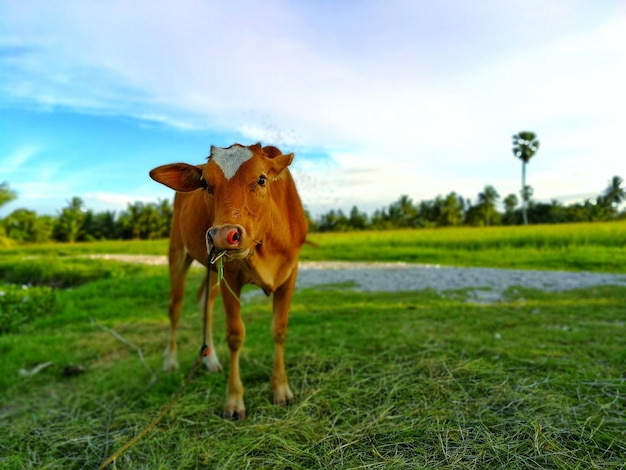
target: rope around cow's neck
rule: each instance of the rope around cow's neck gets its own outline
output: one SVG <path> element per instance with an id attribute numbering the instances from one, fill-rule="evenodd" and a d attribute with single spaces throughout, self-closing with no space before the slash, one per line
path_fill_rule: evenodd
<path id="1" fill-rule="evenodd" d="M 211 280 L 211 271 L 210 266 L 213 253 L 213 249 L 209 254 L 209 263 L 207 263 L 207 272 L 206 281 L 203 310 L 203 342 L 199 354 L 200 358 L 209 355 L 211 351 L 207 343 L 207 339 L 206 335 L 207 329 L 207 312 L 209 301 Z"/>
<path id="2" fill-rule="evenodd" d="M 218 286 L 223 281 L 228 290 L 238 303 L 241 303 L 240 299 L 234 292 L 224 277 L 223 257 L 227 254 L 227 250 L 223 250 L 216 255 L 214 246 L 212 247 L 209 253 L 209 261 L 207 264 L 207 275 L 204 298 L 203 333 L 203 343 L 201 347 L 200 354 L 201 358 L 209 355 L 211 351 L 207 343 L 206 331 L 207 331 L 207 312 L 210 293 L 211 277 L 211 265 L 215 264 L 217 269 Z"/>

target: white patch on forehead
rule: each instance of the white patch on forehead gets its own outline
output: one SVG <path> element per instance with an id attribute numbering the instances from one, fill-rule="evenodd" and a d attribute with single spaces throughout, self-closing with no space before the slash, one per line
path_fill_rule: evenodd
<path id="1" fill-rule="evenodd" d="M 230 180 L 236 173 L 242 164 L 248 160 L 253 156 L 252 152 L 246 147 L 238 146 L 234 146 L 226 149 L 213 146 L 211 148 L 211 160 L 215 162 L 222 171 L 227 180 Z"/>

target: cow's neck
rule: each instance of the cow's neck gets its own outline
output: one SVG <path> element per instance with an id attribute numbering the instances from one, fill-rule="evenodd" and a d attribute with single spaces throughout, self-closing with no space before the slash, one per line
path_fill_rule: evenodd
<path id="1" fill-rule="evenodd" d="M 288 280 L 294 270 L 297 266 L 297 257 L 291 259 L 288 257 L 275 252 L 266 256 L 262 248 L 258 247 L 254 255 L 242 261 L 242 267 L 248 282 L 258 286 L 268 295 L 276 291 L 282 284 Z"/>

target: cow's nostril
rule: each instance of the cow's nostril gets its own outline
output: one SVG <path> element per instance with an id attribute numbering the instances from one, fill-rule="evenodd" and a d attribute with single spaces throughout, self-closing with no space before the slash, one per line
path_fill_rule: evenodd
<path id="1" fill-rule="evenodd" d="M 227 233 L 227 240 L 229 244 L 234 245 L 238 243 L 240 239 L 240 234 L 238 230 L 237 229 L 233 229 Z"/>

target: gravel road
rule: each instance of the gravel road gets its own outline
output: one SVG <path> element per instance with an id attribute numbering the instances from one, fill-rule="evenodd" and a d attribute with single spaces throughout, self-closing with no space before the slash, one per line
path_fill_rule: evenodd
<path id="1" fill-rule="evenodd" d="M 459 289 L 470 289 L 467 295 L 475 300 L 488 302 L 498 300 L 507 288 L 516 286 L 551 291 L 562 291 L 600 285 L 615 285 L 626 286 L 626 275 L 601 273 L 502 269 L 486 268 L 466 268 L 431 265 L 421 265 L 402 263 L 383 263 L 301 262 L 298 283 L 302 286 L 313 286 L 322 284 L 353 283 L 355 289 L 366 291 L 410 291 L 426 289 L 433 289 L 441 292 Z"/>
<path id="2" fill-rule="evenodd" d="M 561 291 L 601 285 L 613 285 L 626 286 L 626 275 L 601 273 L 551 271 L 495 269 L 491 268 L 466 268 L 400 263 L 326 262 L 301 262 L 299 267 L 298 286 L 303 287 L 324 286 L 343 284 L 360 291 L 410 291 L 426 289 L 434 289 L 441 292 L 459 289 L 470 289 L 468 296 L 474 300 L 488 302 L 498 300 L 507 288 L 515 286 L 539 289 L 546 291 Z M 150 264 L 167 264 L 166 256 L 92 255 L 92 257 Z"/>

